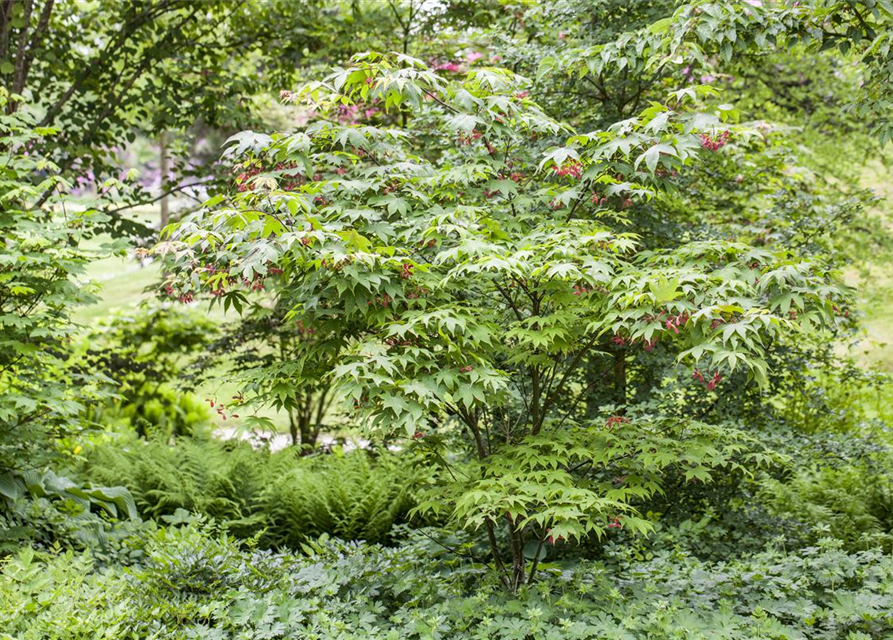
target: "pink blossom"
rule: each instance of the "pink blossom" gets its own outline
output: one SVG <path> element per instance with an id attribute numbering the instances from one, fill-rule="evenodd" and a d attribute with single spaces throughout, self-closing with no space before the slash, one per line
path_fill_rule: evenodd
<path id="1" fill-rule="evenodd" d="M 716 151 L 724 146 L 728 141 L 731 135 L 729 131 L 725 131 L 715 137 L 713 137 L 706 133 L 700 135 L 702 147 L 711 151 Z"/>
<path id="2" fill-rule="evenodd" d="M 434 66 L 434 70 L 442 70 L 452 72 L 457 72 L 461 69 L 458 64 L 454 62 L 447 62 L 445 63 L 441 63 Z"/>
<path id="3" fill-rule="evenodd" d="M 483 54 L 479 52 L 470 52 L 464 57 L 468 63 L 473 63 L 483 57 Z"/>

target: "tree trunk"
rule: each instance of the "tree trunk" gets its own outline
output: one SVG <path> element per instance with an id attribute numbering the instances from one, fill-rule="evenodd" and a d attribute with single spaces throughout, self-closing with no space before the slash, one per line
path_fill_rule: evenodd
<path id="1" fill-rule="evenodd" d="M 295 419 L 293 409 L 287 409 L 288 414 L 289 418 L 289 432 L 292 442 L 292 446 L 297 446 L 300 444 L 299 439 L 299 433 L 297 423 Z"/>
<path id="2" fill-rule="evenodd" d="M 300 438 L 302 447 L 306 450 L 315 446 L 315 438 L 312 433 L 311 424 L 311 407 L 309 406 L 312 396 L 308 395 L 304 406 L 302 407 L 299 422 Z"/>
<path id="3" fill-rule="evenodd" d="M 515 524 L 507 514 L 508 527 L 512 548 L 512 566 L 511 589 L 512 593 L 516 593 L 521 586 L 525 584 L 525 567 L 526 559 L 524 555 L 524 546 L 523 533 Z"/>
<path id="4" fill-rule="evenodd" d="M 622 407 L 626 402 L 627 373 L 626 370 L 626 351 L 624 347 L 619 347 L 615 352 L 615 364 L 614 369 L 615 379 L 615 402 Z"/>
<path id="5" fill-rule="evenodd" d="M 597 390 L 599 388 L 595 381 L 598 377 L 603 377 L 603 370 L 602 372 L 595 357 L 590 357 L 586 364 L 584 383 L 586 385 L 585 394 L 585 419 L 593 419 L 598 415 L 601 404 L 601 399 Z"/>
<path id="6" fill-rule="evenodd" d="M 169 187 L 168 174 L 170 169 L 167 139 L 167 132 L 163 131 L 159 134 L 158 142 L 159 146 L 160 185 L 162 196 L 160 200 L 160 221 L 161 229 L 163 229 L 169 224 L 169 197 L 167 194 Z"/>

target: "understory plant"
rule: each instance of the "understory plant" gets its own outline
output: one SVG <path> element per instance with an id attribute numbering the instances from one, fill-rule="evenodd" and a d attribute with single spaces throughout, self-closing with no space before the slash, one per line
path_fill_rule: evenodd
<path id="1" fill-rule="evenodd" d="M 425 473 L 414 470 L 411 455 L 375 454 L 362 450 L 307 456 L 294 448 L 272 453 L 235 441 L 221 442 L 211 438 L 178 438 L 173 446 L 164 439 L 114 438 L 85 450 L 78 474 L 92 482 L 121 484 L 130 490 L 141 517 L 161 521 L 187 513 L 210 518 L 241 539 L 256 537 L 264 547 L 299 548 L 303 542 L 325 534 L 346 540 L 390 541 L 393 525 L 408 522 L 410 509 L 417 504 L 417 484 L 424 480 Z"/>
<path id="2" fill-rule="evenodd" d="M 131 429 L 140 436 L 170 437 L 189 434 L 209 424 L 211 415 L 208 406 L 191 391 L 195 385 L 186 375 L 187 367 L 217 335 L 217 326 L 207 317 L 177 307 L 142 305 L 134 308 L 116 311 L 98 320 L 81 336 L 76 349 L 77 369 L 84 371 L 100 371 L 109 381 L 108 390 L 111 397 L 104 404 L 96 403 L 93 408 L 94 419 L 113 429 Z"/>
<path id="3" fill-rule="evenodd" d="M 666 547 L 649 559 L 637 559 L 618 547 L 609 547 L 607 560 L 551 567 L 517 597 L 506 593 L 491 572 L 431 543 L 421 532 L 402 545 L 388 548 L 321 539 L 307 545 L 307 555 L 245 549 L 205 524 L 158 529 L 146 542 L 144 560 L 127 573 L 97 570 L 90 554 L 42 554 L 26 548 L 3 562 L 0 576 L 0 637 L 21 639 L 105 637 L 228 640 L 284 638 L 430 638 L 519 640 L 622 638 L 676 638 L 750 640 L 797 638 L 805 640 L 861 640 L 886 637 L 893 626 L 891 558 L 876 551 L 846 553 L 830 540 L 796 553 L 770 549 L 749 558 L 722 563 L 705 563 Z"/>
<path id="4" fill-rule="evenodd" d="M 76 435 L 95 426 L 82 416 L 87 403 L 103 397 L 102 388 L 108 379 L 94 371 L 81 371 L 71 366 L 68 343 L 74 330 L 71 314 L 79 307 L 94 300 L 94 288 L 82 279 L 89 259 L 103 255 L 112 248 L 101 244 L 90 251 L 84 246 L 93 236 L 92 224 L 106 217 L 94 211 L 73 208 L 67 192 L 71 185 L 58 175 L 58 166 L 34 149 L 59 131 L 37 125 L 33 116 L 27 113 L 7 114 L 0 118 L 0 148 L 5 156 L 0 179 L 0 365 L 0 474 L 42 470 L 55 456 L 57 438 Z M 0 86 L 0 111 L 10 109 L 10 93 Z M 35 202 L 45 192 L 52 196 L 41 206 Z"/>

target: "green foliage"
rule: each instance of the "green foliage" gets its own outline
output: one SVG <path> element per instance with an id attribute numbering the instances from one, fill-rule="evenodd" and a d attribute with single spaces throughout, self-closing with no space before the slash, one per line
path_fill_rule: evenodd
<path id="1" fill-rule="evenodd" d="M 124 484 L 131 492 L 142 517 L 158 519 L 176 515 L 183 510 L 210 517 L 244 539 L 257 534 L 264 545 L 296 548 L 304 541 L 324 533 L 348 540 L 360 539 L 375 542 L 389 540 L 392 525 L 407 520 L 408 511 L 414 506 L 414 483 L 419 477 L 403 457 L 387 455 L 378 456 L 373 461 L 365 451 L 307 457 L 301 456 L 292 449 L 271 454 L 243 443 L 221 442 L 211 439 L 181 438 L 172 446 L 162 441 L 117 440 L 89 449 L 82 473 L 92 481 Z"/>
<path id="2" fill-rule="evenodd" d="M 675 3 L 613 0 L 331 2 L 150 0 L 143 2 L 10 0 L 0 12 L 0 77 L 12 92 L 0 95 L 0 144 L 7 156 L 0 179 L 0 553 L 30 544 L 5 561 L 0 579 L 0 640 L 53 637 L 194 638 L 778 638 L 860 640 L 893 635 L 893 471 L 886 382 L 839 358 L 840 342 L 857 336 L 859 318 L 843 276 L 893 245 L 860 181 L 866 162 L 880 159 L 891 136 L 891 0 L 687 0 Z M 297 128 L 270 135 L 246 131 L 230 137 L 222 164 L 180 160 L 175 175 L 196 174 L 212 196 L 198 211 L 166 229 L 151 253 L 163 260 L 163 296 L 185 304 L 204 297 L 242 316 L 218 335 L 213 322 L 167 307 L 128 311 L 96 326 L 71 350 L 70 310 L 92 297 L 80 278 L 99 229 L 121 232 L 116 199 L 132 199 L 132 173 L 119 175 L 119 149 L 134 136 L 193 126 L 244 124 L 257 88 L 289 86 L 296 74 L 305 85 L 279 94 Z M 234 402 L 288 411 L 294 448 L 277 454 L 197 434 L 208 412 L 186 389 L 219 371 L 243 385 Z M 308 456 L 335 399 L 385 446 L 402 450 Z M 69 204 L 62 175 L 95 184 L 109 216 Z M 81 485 L 45 470 L 62 453 L 87 480 Z M 80 436 L 97 422 L 112 432 L 82 452 Z M 421 515 L 450 529 L 417 529 Z M 391 543 L 390 549 L 329 538 Z"/>
<path id="3" fill-rule="evenodd" d="M 890 549 L 893 542 L 893 474 L 889 468 L 847 465 L 837 468 L 800 469 L 783 481 L 768 479 L 763 482 L 761 499 L 776 514 L 807 526 L 812 541 L 825 536 L 841 539 L 850 550 L 878 547 Z"/>
<path id="4" fill-rule="evenodd" d="M 481 574 L 481 567 L 437 548 L 424 538 L 392 548 L 317 541 L 308 557 L 240 550 L 233 540 L 190 526 L 159 531 L 147 541 L 145 563 L 128 574 L 93 571 L 90 557 L 67 553 L 54 557 L 25 550 L 5 562 L 0 583 L 0 626 L 9 639 L 76 638 L 110 635 L 123 638 L 162 637 L 177 640 L 189 638 L 242 639 L 313 637 L 328 640 L 351 638 L 545 639 L 550 638 L 691 638 L 847 640 L 885 637 L 893 624 L 890 591 L 893 586 L 893 563 L 877 551 L 847 554 L 828 541 L 796 554 L 770 550 L 746 560 L 715 564 L 701 562 L 681 552 L 665 549 L 646 561 L 613 549 L 605 563 L 582 562 L 544 569 L 537 583 L 525 589 L 520 599 L 506 594 Z"/>
<path id="5" fill-rule="evenodd" d="M 41 559 L 29 547 L 6 561 L 3 575 L 5 587 L 2 596 L 2 631 L 0 635 L 5 640 L 35 639 L 50 637 L 71 640 L 101 633 L 115 634 L 123 629 L 122 621 L 129 603 L 127 599 L 108 601 L 109 588 L 118 587 L 120 577 L 109 573 L 104 580 L 100 573 L 91 573 L 94 561 L 88 556 L 77 555 L 69 551 L 48 562 Z"/>
<path id="6" fill-rule="evenodd" d="M 666 476 L 675 474 L 681 482 L 710 482 L 715 474 L 749 473 L 748 469 L 773 460 L 772 456 L 751 451 L 746 437 L 727 428 L 653 420 L 637 415 L 634 422 L 617 422 L 604 431 L 583 429 L 542 436 L 529 436 L 515 447 L 495 454 L 474 473 L 470 468 L 464 471 L 472 477 L 452 489 L 457 496 L 455 505 L 437 504 L 445 498 L 442 486 L 431 492 L 430 501 L 419 506 L 437 511 L 453 507 L 457 520 L 477 526 L 506 517 L 518 526 L 546 532 L 551 540 L 580 540 L 591 534 L 603 537 L 621 521 L 626 529 L 643 533 L 651 530 L 651 523 L 637 516 L 637 504 L 644 504 L 671 485 Z M 576 481 L 573 473 L 587 466 L 586 482 Z"/>
<path id="7" fill-rule="evenodd" d="M 270 485 L 265 488 L 262 507 L 267 528 L 264 538 L 286 547 L 297 548 L 303 541 L 325 534 L 345 540 L 385 541 L 389 539 L 392 525 L 408 519 L 408 513 L 414 504 L 415 484 L 420 476 L 406 470 L 407 460 L 398 456 L 382 456 L 373 463 L 363 452 L 343 455 L 315 457 L 290 469 L 276 468 L 276 475 L 268 475 Z"/>
<path id="8" fill-rule="evenodd" d="M 319 435 L 326 425 L 326 418 L 335 400 L 331 383 L 320 374 L 331 368 L 332 362 L 321 358 L 314 362 L 304 362 L 298 367 L 292 360 L 302 349 L 302 343 L 315 340 L 314 329 L 287 320 L 289 311 L 288 294 L 279 290 L 277 278 L 256 277 L 251 289 L 269 292 L 269 299 L 250 306 L 250 311 L 235 321 L 225 323 L 221 328 L 221 335 L 208 346 L 205 353 L 192 366 L 197 380 L 209 380 L 224 371 L 239 384 L 239 393 L 234 404 L 243 412 L 245 426 L 270 431 L 275 430 L 272 421 L 257 415 L 245 415 L 245 411 L 262 406 L 286 413 L 292 445 L 300 447 L 306 452 L 313 451 Z"/>
<path id="9" fill-rule="evenodd" d="M 100 481 L 115 478 L 130 489 L 142 517 L 158 519 L 165 515 L 172 515 L 179 509 L 205 514 L 221 521 L 238 521 L 248 516 L 257 506 L 262 485 L 261 479 L 270 457 L 253 451 L 250 446 L 235 444 L 229 446 L 203 439 L 183 438 L 173 447 L 163 439 L 138 440 L 132 439 L 113 439 L 109 443 L 91 448 L 85 453 L 87 461 L 83 473 L 88 477 Z"/>
<path id="10" fill-rule="evenodd" d="M 47 471 L 41 475 L 31 470 L 20 475 L 6 474 L 0 477 L 0 555 L 4 555 L 17 549 L 22 543 L 31 544 L 101 549 L 108 547 L 110 524 L 119 520 L 132 520 L 137 517 L 136 506 L 130 493 L 121 486 L 108 487 L 78 484 L 66 477 Z"/>
<path id="11" fill-rule="evenodd" d="M 629 69 L 629 75 L 661 77 L 666 71 L 685 64 L 689 72 L 731 65 L 743 57 L 776 52 L 802 44 L 815 56 L 828 50 L 861 63 L 862 85 L 849 99 L 857 117 L 871 121 L 873 132 L 885 143 L 892 133 L 889 111 L 890 92 L 887 83 L 891 53 L 890 23 L 893 18 L 893 4 L 885 0 L 777 2 L 740 0 L 736 2 L 716 2 L 709 0 L 682 2 L 658 20 L 634 30 L 618 29 L 596 44 L 585 42 L 566 48 L 557 55 L 543 57 L 539 74 L 563 72 L 578 78 L 598 82 Z M 655 15 L 647 3 L 644 13 Z"/>
<path id="12" fill-rule="evenodd" d="M 257 67 L 278 67 L 278 55 L 263 55 L 273 34 L 247 7 L 223 1 L 178 1 L 150 0 L 135 2 L 106 1 L 67 3 L 48 0 L 12 2 L 0 18 L 0 82 L 15 96 L 3 110 L 35 114 L 40 126 L 58 129 L 58 138 L 47 144 L 39 140 L 34 145 L 57 164 L 64 176 L 105 193 L 100 205 L 112 217 L 98 222 L 116 232 L 146 234 L 147 227 L 119 214 L 122 207 L 111 204 L 116 200 L 152 202 L 154 196 L 133 182 L 133 174 L 121 175 L 124 147 L 142 133 L 153 137 L 160 132 L 185 129 L 200 120 L 206 125 L 227 127 L 251 122 L 250 101 L 241 99 L 263 85 Z M 289 18 L 279 23 L 295 29 L 283 40 L 300 51 L 314 42 L 308 24 L 316 14 L 314 3 L 264 3 L 264 13 L 284 12 Z M 192 166 L 187 155 L 175 154 L 173 191 L 209 180 L 208 165 Z M 52 195 L 46 186 L 37 194 L 41 201 Z M 235 49 L 246 53 L 234 59 L 229 53 Z"/>
<path id="13" fill-rule="evenodd" d="M 104 406 L 95 407 L 96 420 L 114 428 L 128 425 L 143 437 L 151 433 L 161 436 L 189 434 L 210 421 L 210 411 L 195 395 L 183 390 L 188 384 L 183 375 L 189 365 L 217 334 L 216 325 L 203 315 L 169 307 L 143 306 L 114 313 L 98 321 L 82 336 L 78 350 L 79 367 L 84 370 L 98 370 L 115 383 L 111 390 L 117 395 Z"/>
<path id="14" fill-rule="evenodd" d="M 0 472 L 29 470 L 46 464 L 55 451 L 54 439 L 82 431 L 90 426 L 82 417 L 86 402 L 97 398 L 105 378 L 92 371 L 80 371 L 70 366 L 68 342 L 74 329 L 69 317 L 74 309 L 93 300 L 91 288 L 80 282 L 90 256 L 82 244 L 92 236 L 91 225 L 101 217 L 92 212 L 73 211 L 66 205 L 68 184 L 58 176 L 56 164 L 33 150 L 35 144 L 58 133 L 54 130 L 35 126 L 33 117 L 22 115 L 0 115 L 0 144 L 5 158 L 0 183 L 0 346 Z M 34 206 L 34 200 L 46 190 L 53 194 L 44 207 Z M 0 88 L 0 110 L 8 106 L 8 93 Z"/>

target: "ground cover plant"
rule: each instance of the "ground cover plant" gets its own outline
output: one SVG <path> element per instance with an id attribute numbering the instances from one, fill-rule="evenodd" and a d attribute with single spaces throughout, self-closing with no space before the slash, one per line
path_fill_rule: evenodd
<path id="1" fill-rule="evenodd" d="M 863 640 L 893 635 L 893 385 L 884 367 L 891 238 L 887 179 L 893 6 L 885 0 L 592 1 L 588 0 L 138 2 L 11 0 L 0 5 L 0 228 L 0 638 L 444 638 L 800 638 Z"/>

